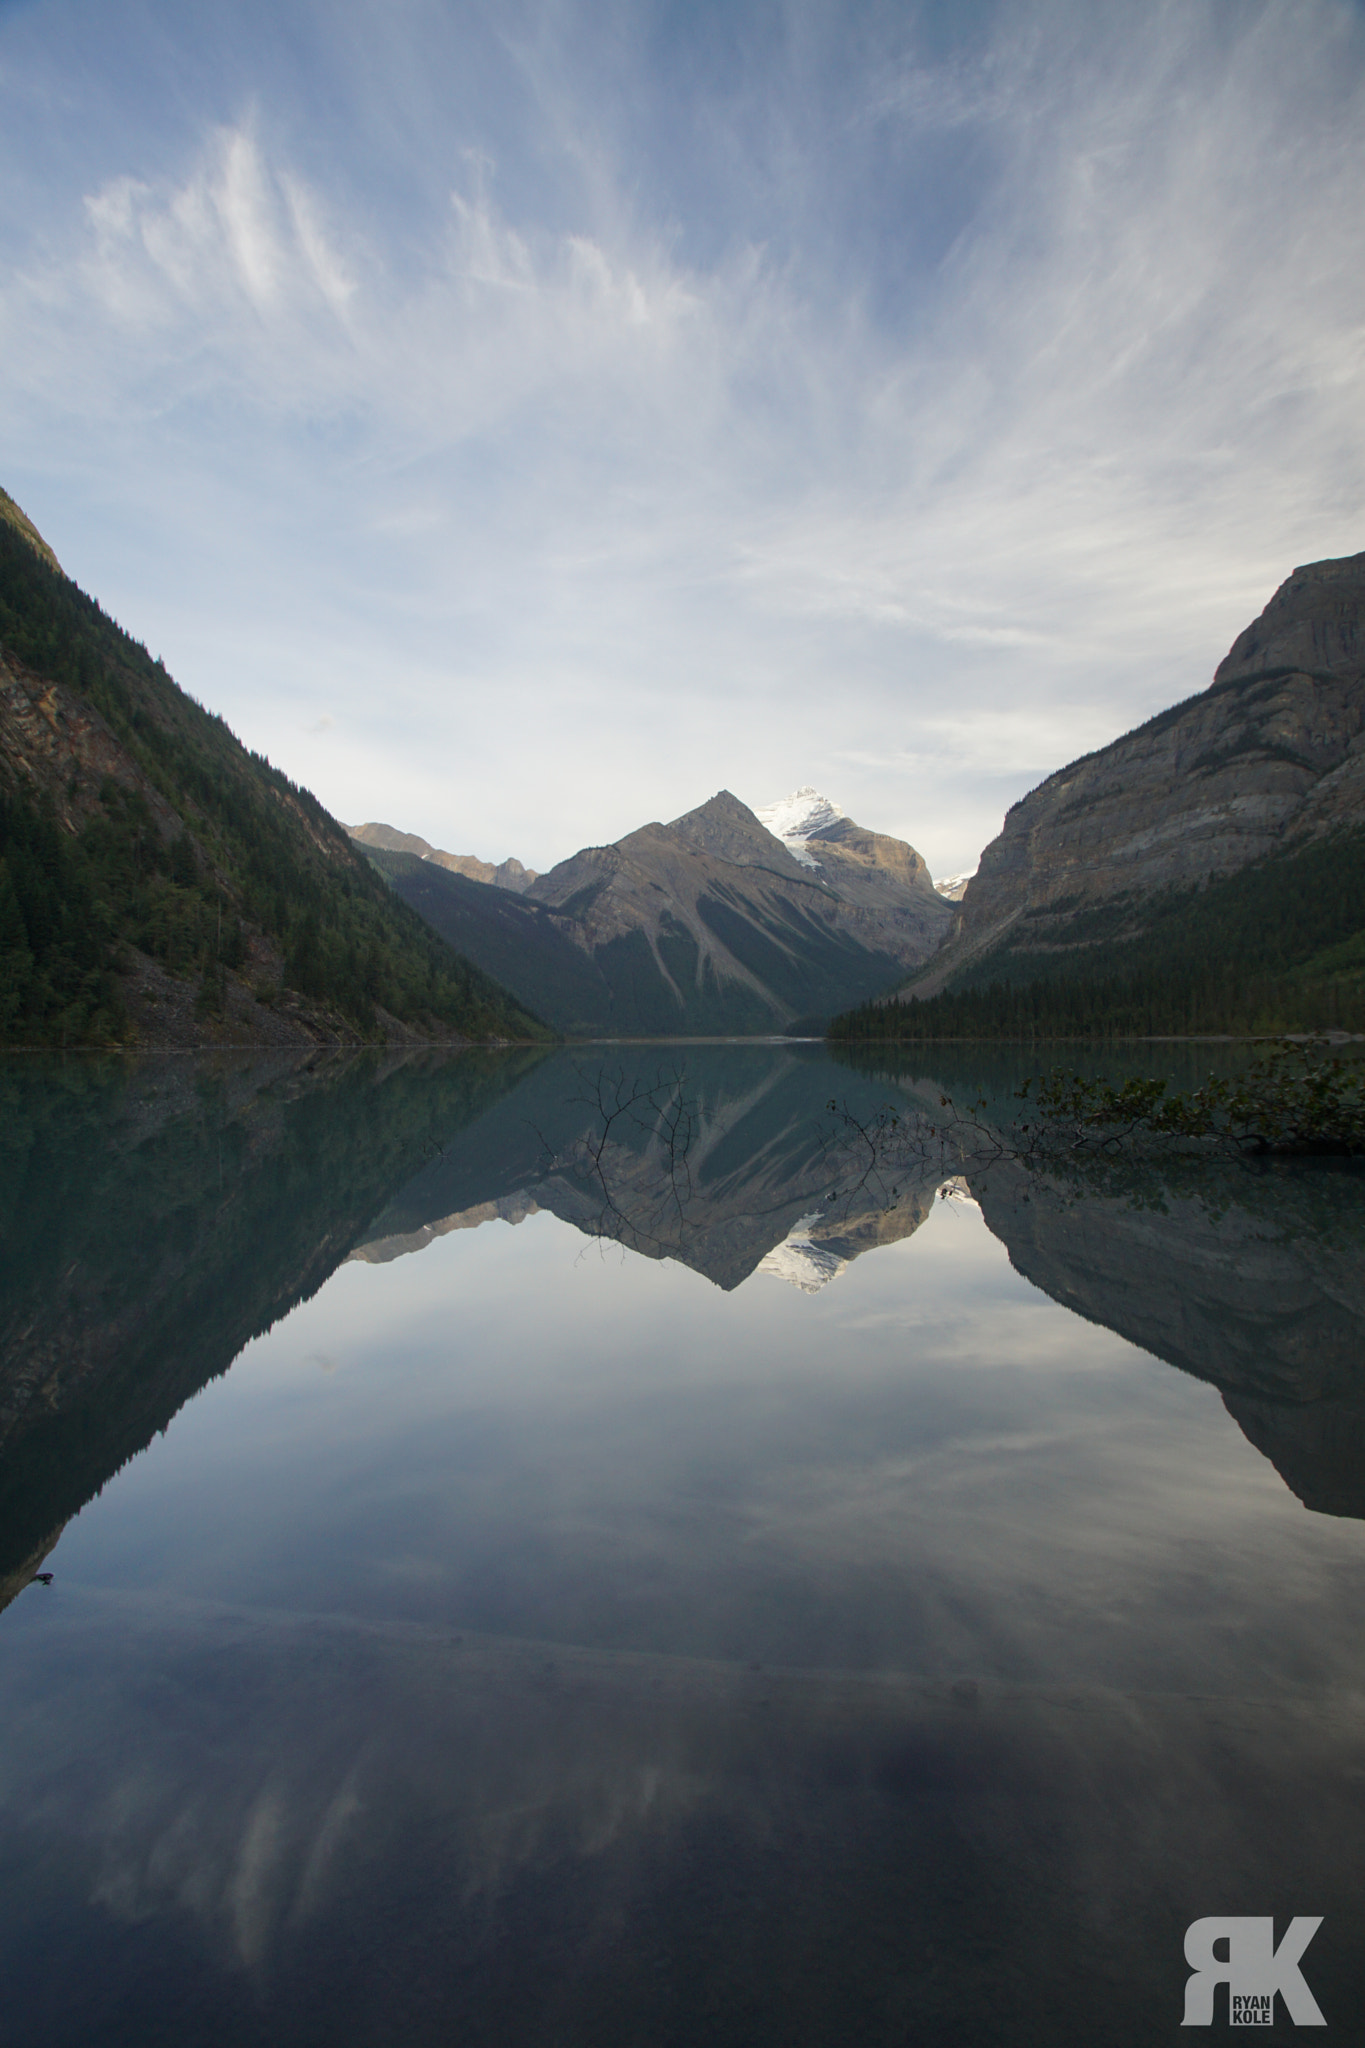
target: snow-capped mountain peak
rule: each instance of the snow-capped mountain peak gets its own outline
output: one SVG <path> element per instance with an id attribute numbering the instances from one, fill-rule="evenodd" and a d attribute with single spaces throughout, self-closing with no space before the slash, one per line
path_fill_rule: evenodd
<path id="1" fill-rule="evenodd" d="M 960 901 L 970 880 L 974 878 L 976 870 L 935 880 L 932 885 L 938 894 L 953 901 Z"/>
<path id="2" fill-rule="evenodd" d="M 805 844 L 812 834 L 838 821 L 846 815 L 841 808 L 811 786 L 804 786 L 771 804 L 755 808 L 755 814 L 766 829 L 783 842 L 801 864 L 813 868 L 822 865 Z"/>

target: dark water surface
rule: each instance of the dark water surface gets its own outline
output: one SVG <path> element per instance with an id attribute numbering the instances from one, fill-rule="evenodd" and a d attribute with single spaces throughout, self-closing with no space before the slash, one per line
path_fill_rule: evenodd
<path id="1" fill-rule="evenodd" d="M 1182 2030 L 1186 1926 L 1207 1915 L 1324 1916 L 1302 1968 L 1336 2041 L 1365 2041 L 1365 1179 L 1352 1169 L 1190 1165 L 1085 1184 L 1000 1161 L 868 1152 L 857 1134 L 889 1100 L 904 1113 L 971 1078 L 1003 1103 L 1014 1071 L 852 1072 L 813 1049 L 745 1045 L 369 1060 L 5 1064 L 0 1102 L 0 2045 L 23 2044 L 630 2044 L 1153 2044 L 1225 2033 Z M 1297 2034 L 1280 2001 L 1269 2040 Z"/>

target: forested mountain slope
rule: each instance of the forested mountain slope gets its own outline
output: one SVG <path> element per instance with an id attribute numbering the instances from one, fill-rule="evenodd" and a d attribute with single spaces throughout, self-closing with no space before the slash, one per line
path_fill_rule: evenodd
<path id="1" fill-rule="evenodd" d="M 460 957 L 390 891 L 319 801 L 242 744 L 68 578 L 12 500 L 5 498 L 0 515 L 0 1043 L 187 1045 L 227 1041 L 283 1044 L 376 1037 L 395 1040 L 544 1036 L 543 1028 L 485 973 Z"/>

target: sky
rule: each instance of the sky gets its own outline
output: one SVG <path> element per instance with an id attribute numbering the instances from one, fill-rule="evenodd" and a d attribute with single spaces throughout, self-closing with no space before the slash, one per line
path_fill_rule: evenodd
<path id="1" fill-rule="evenodd" d="M 36 522 L 68 571 L 232 728 L 351 823 L 380 819 L 450 849 L 539 867 L 730 790 L 755 806 L 812 783 L 863 824 L 911 840 L 937 875 L 969 870 L 1010 804 L 1053 770 L 1195 690 L 1296 564 L 1365 550 L 1365 8 L 1355 0 L 904 0 L 119 0 L 0 0 L 0 481 Z"/>

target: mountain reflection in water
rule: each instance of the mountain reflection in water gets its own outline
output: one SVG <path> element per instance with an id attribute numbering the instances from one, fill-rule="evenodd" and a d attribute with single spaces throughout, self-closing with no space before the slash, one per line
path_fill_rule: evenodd
<path id="1" fill-rule="evenodd" d="M 463 1156 L 432 1163 L 386 1210 L 351 1257 L 378 1261 L 418 1250 L 444 1231 L 547 1209 L 592 1236 L 614 1239 L 647 1256 L 677 1258 L 725 1289 L 763 1271 L 813 1293 L 862 1253 L 907 1237 L 922 1224 L 936 1195 L 974 1197 L 1018 1272 L 1057 1301 L 1219 1389 L 1230 1413 L 1307 1507 L 1365 1519 L 1365 1162 L 1108 1161 L 1091 1184 L 990 1153 L 946 1159 L 939 1144 L 916 1142 L 915 1121 L 938 1118 L 944 1083 L 918 1079 L 896 1097 L 905 1135 L 872 1162 L 851 1130 L 886 1106 L 887 1087 L 805 1060 L 769 1056 L 755 1075 L 740 1051 L 691 1050 L 687 1063 L 578 1065 L 574 1087 L 526 1185 L 464 1208 L 444 1206 L 468 1187 Z M 680 1101 L 690 1107 L 683 1181 L 668 1119 Z"/>
<path id="2" fill-rule="evenodd" d="M 0 1600 L 5 1601 L 0 1780 L 0 2041 L 801 2043 L 1175 2041 L 1181 2017 L 1183 1927 L 1206 1912 L 1325 1913 L 1305 1969 L 1331 2024 L 1365 2020 L 1353 1920 L 1365 1761 L 1359 1531 L 1365 1498 L 1365 1179 L 1349 1168 L 1180 1165 L 1083 1182 L 1002 1159 L 861 1143 L 888 1100 L 909 1127 L 962 1077 L 849 1072 L 813 1048 L 751 1044 L 261 1062 L 11 1062 L 0 1074 Z"/>
<path id="3" fill-rule="evenodd" d="M 1159 1208 L 1121 1192 L 1082 1195 L 1048 1175 L 1001 1163 L 974 1176 L 987 1226 L 1006 1244 L 1015 1269 L 1059 1302 L 1219 1389 L 1229 1413 L 1307 1507 L 1323 1513 L 1365 1518 L 1365 1178 L 1355 1166 L 1203 1167 L 1164 1190 Z"/>

